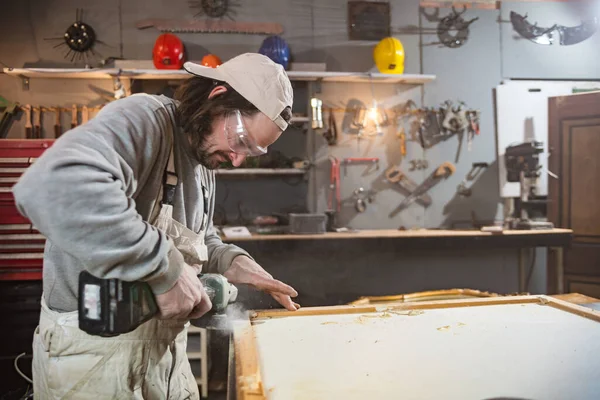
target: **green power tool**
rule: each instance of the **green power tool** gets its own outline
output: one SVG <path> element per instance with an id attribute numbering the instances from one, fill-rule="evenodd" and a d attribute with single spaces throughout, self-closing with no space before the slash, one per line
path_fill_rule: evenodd
<path id="1" fill-rule="evenodd" d="M 79 276 L 78 303 L 79 328 L 89 334 L 98 336 L 111 337 L 130 332 L 157 314 L 158 310 L 154 296 L 148 284 L 144 282 L 128 282 L 117 279 L 103 279 L 95 277 L 86 271 L 82 271 Z M 198 320 L 198 325 L 203 326 L 211 325 L 211 321 L 222 319 L 228 304 L 236 301 L 238 292 L 237 288 L 233 285 L 221 274 L 201 274 L 200 279 L 208 296 L 212 303 L 212 309 Z"/>

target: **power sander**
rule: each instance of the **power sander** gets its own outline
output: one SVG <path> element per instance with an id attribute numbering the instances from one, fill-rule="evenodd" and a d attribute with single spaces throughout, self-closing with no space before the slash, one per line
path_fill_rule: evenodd
<path id="1" fill-rule="evenodd" d="M 153 317 L 158 313 L 158 308 L 153 294 L 148 284 L 144 282 L 130 282 L 117 279 L 103 279 L 95 277 L 86 271 L 82 271 L 79 276 L 78 303 L 79 328 L 89 334 L 98 336 L 111 337 L 130 332 Z M 237 288 L 229 282 L 223 275 L 209 273 L 198 276 L 212 304 L 212 309 L 206 314 L 199 318 L 195 325 L 206 326 L 225 320 L 225 311 L 228 305 L 236 301 L 238 292 Z"/>

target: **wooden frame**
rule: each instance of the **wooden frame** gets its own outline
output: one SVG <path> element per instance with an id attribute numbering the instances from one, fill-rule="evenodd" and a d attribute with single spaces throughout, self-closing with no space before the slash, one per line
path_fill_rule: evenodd
<path id="1" fill-rule="evenodd" d="M 548 306 L 592 320 L 600 323 L 600 311 L 567 302 L 560 299 L 542 295 L 534 295 L 532 296 L 498 296 L 483 298 L 450 300 L 380 305 L 354 305 L 315 307 L 304 308 L 294 312 L 282 309 L 250 311 L 248 319 L 237 323 L 233 330 L 234 343 L 237 399 L 243 400 L 250 399 L 254 400 L 267 398 L 262 381 L 258 354 L 252 325 L 268 319 L 288 317 L 346 314 L 364 314 L 389 311 L 429 310 L 434 309 L 501 305 L 536 304 Z"/>
<path id="2" fill-rule="evenodd" d="M 347 304 L 352 305 L 371 305 L 394 304 L 409 302 L 430 301 L 448 300 L 466 298 L 484 298 L 502 296 L 499 294 L 481 291 L 473 289 L 446 289 L 442 290 L 436 290 L 411 293 L 394 295 L 374 296 L 363 296 L 356 300 Z"/>

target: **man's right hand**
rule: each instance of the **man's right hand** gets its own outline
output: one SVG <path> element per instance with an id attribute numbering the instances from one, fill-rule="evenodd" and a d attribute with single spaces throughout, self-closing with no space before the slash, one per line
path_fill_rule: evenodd
<path id="1" fill-rule="evenodd" d="M 212 309 L 212 304 L 201 283 L 194 268 L 185 263 L 181 274 L 173 287 L 168 291 L 155 297 L 159 311 L 158 319 L 195 319 L 200 317 Z"/>

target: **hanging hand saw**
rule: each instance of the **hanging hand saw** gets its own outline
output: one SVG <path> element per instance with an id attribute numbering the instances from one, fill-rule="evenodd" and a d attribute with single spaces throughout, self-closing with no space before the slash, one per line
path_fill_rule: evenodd
<path id="1" fill-rule="evenodd" d="M 397 167 L 394 166 L 389 169 L 385 173 L 387 181 L 394 184 L 398 184 L 401 192 L 404 196 L 408 196 L 418 188 L 418 185 Z M 424 194 L 418 197 L 416 201 L 425 207 L 427 207 L 432 203 L 432 199 L 428 194 L 424 193 Z M 400 210 L 398 207 L 396 210 L 392 211 L 389 215 L 390 218 L 395 216 Z"/>
<path id="2" fill-rule="evenodd" d="M 454 173 L 456 169 L 454 165 L 448 162 L 444 162 L 424 181 L 408 196 L 401 203 L 394 212 L 395 213 L 399 212 L 407 207 L 415 201 L 422 196 L 439 182 L 448 178 Z"/>

